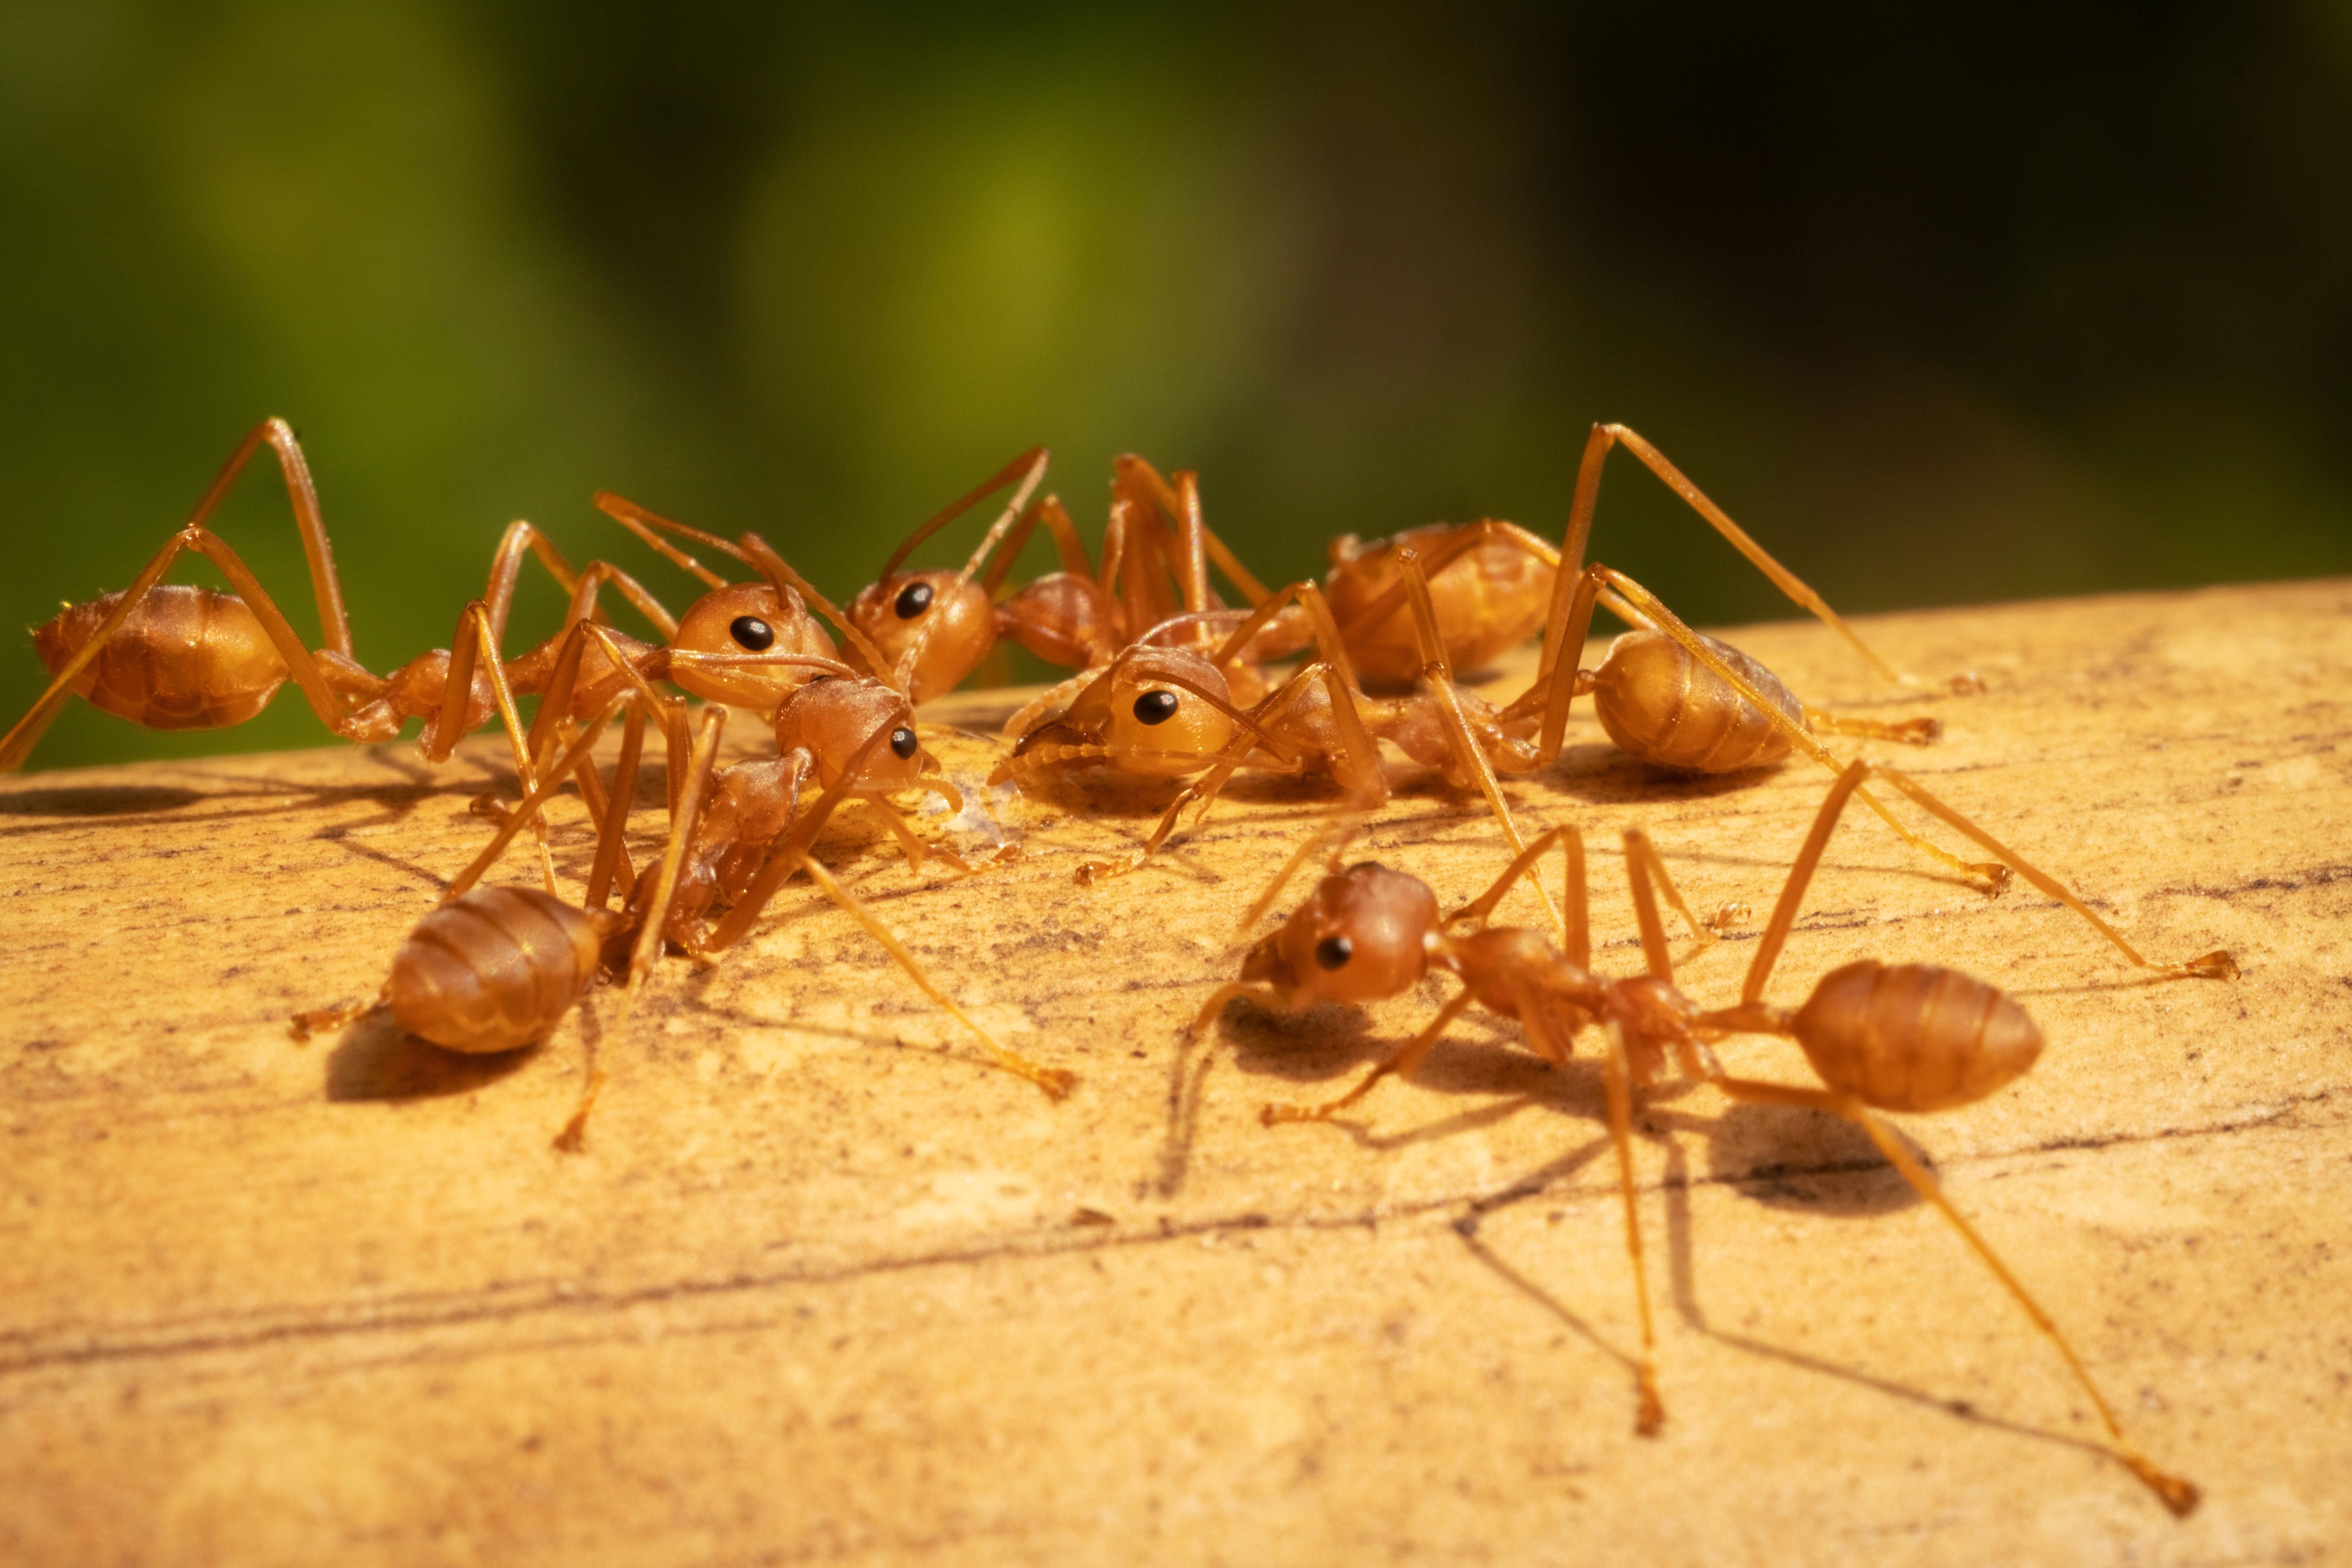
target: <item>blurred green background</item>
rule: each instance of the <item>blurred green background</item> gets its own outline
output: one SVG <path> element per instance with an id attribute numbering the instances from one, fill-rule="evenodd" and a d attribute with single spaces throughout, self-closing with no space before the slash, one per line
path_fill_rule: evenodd
<path id="1" fill-rule="evenodd" d="M 826 589 L 853 592 L 912 523 L 1032 441 L 1053 446 L 1055 486 L 1097 531 L 1114 452 L 1202 469 L 1212 521 L 1274 581 L 1318 568 L 1328 536 L 1495 514 L 1558 536 L 1583 430 L 1597 417 L 1633 423 L 1842 608 L 1860 610 L 2352 570 L 2352 5 L 2086 5 L 2035 9 L 1703 5 L 1210 7 L 805 8 L 727 4 L 163 4 L 12 0 L 0 8 L 0 458 L 8 493 L 0 705 L 13 719 L 42 684 L 25 627 L 132 576 L 256 418 L 292 418 L 314 463 L 365 661 L 381 670 L 446 639 L 507 519 L 538 520 L 578 559 L 608 552 L 683 602 L 687 585 L 587 507 L 600 485 L 720 531 L 761 528 Z M 1630 464 L 1606 488 L 1594 550 L 1708 623 L 1793 613 Z M 74 704 L 35 765 L 319 742 L 322 732 L 290 689 L 255 724 L 214 736 L 152 736 Z M 275 473 L 257 468 L 222 521 L 308 633 L 316 624 Z M 532 594 L 517 632 L 552 627 L 554 595 Z"/>

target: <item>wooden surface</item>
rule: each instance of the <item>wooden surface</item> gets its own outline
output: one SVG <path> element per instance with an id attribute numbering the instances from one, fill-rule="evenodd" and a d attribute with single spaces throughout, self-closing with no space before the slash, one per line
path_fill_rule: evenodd
<path id="1" fill-rule="evenodd" d="M 297 1047 L 285 1016 L 373 990 L 400 937 L 486 834 L 467 800 L 509 781 L 491 744 L 434 773 L 401 746 L 25 776 L 0 792 L 0 1561 L 67 1563 L 1037 1562 L 2319 1563 L 2352 1551 L 2352 584 L 2326 583 L 1883 618 L 1867 634 L 1912 668 L 1980 670 L 1989 693 L 1939 703 L 1948 740 L 1899 758 L 2165 958 L 2230 947 L 2240 981 L 2142 984 L 2084 924 L 2028 889 L 1993 903 L 1930 872 L 1862 816 L 1842 830 L 1773 990 L 1787 1002 L 1852 957 L 1947 961 L 2011 990 L 2044 1026 L 2052 1048 L 2017 1087 L 1906 1130 L 2067 1329 L 2149 1453 L 2206 1488 L 2204 1510 L 2179 1524 L 2108 1458 L 2050 1349 L 1858 1136 L 1809 1113 L 1733 1108 L 1703 1089 L 1654 1100 L 1637 1152 L 1661 1310 L 1664 1436 L 1633 1436 L 1633 1309 L 1595 1067 L 1543 1070 L 1495 1020 L 1466 1017 L 1412 1086 L 1385 1086 L 1348 1125 L 1261 1129 L 1260 1101 L 1322 1095 L 1427 1015 L 1427 998 L 1281 1023 L 1240 1007 L 1189 1058 L 1177 1032 L 1233 963 L 1234 921 L 1317 807 L 1287 788 L 1247 790 L 1152 869 L 1110 889 L 1074 886 L 1075 862 L 1133 842 L 1158 803 L 1150 793 L 992 803 L 1025 858 L 961 884 L 912 878 L 848 812 L 820 849 L 1006 1041 L 1083 1077 L 1064 1105 L 986 1066 L 845 921 L 796 884 L 751 944 L 704 975 L 672 959 L 631 1016 L 603 991 L 542 1050 L 458 1062 L 373 1026 Z M 1769 904 L 1828 777 L 1807 766 L 1738 783 L 1664 782 L 1604 748 L 1588 713 L 1559 769 L 1510 789 L 1531 826 L 1573 817 L 1593 838 L 1600 967 L 1639 965 L 1616 835 L 1647 826 L 1694 902 Z M 1486 821 L 1427 787 L 1405 790 L 1363 850 L 1465 896 L 1503 860 Z M 1735 634 L 1813 702 L 1907 716 L 1815 626 Z M 583 1155 L 550 1150 L 582 1081 L 583 1031 L 613 1075 Z M 1683 973 L 1703 1001 L 1732 998 L 1761 915 Z M 578 802 L 564 801 L 556 856 L 574 892 L 590 852 Z M 1726 1047 L 1734 1068 L 1800 1078 L 1792 1049 L 1765 1039 Z M 968 781 L 992 751 L 942 743 Z"/>

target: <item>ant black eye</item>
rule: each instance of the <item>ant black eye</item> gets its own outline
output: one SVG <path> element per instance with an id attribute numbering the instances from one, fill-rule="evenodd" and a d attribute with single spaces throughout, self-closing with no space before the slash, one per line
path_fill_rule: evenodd
<path id="1" fill-rule="evenodd" d="M 1180 700 L 1174 692 L 1164 689 L 1153 689 L 1142 694 L 1134 703 L 1133 711 L 1137 719 L 1147 725 L 1158 725 L 1175 715 Z"/>
<path id="2" fill-rule="evenodd" d="M 768 623 L 755 616 L 744 616 L 734 618 L 730 626 L 730 635 L 740 646 L 754 652 L 766 651 L 775 642 L 775 632 Z"/>
<path id="3" fill-rule="evenodd" d="M 919 743 L 917 734 L 909 728 L 902 726 L 893 731 L 889 740 L 890 750 L 902 760 L 912 758 L 917 752 Z"/>
<path id="4" fill-rule="evenodd" d="M 933 603 L 934 592 L 929 583 L 917 581 L 908 584 L 898 596 L 895 602 L 895 611 L 900 619 L 912 619 L 921 615 Z"/>
<path id="5" fill-rule="evenodd" d="M 1352 942 L 1345 936 L 1330 936 L 1320 941 L 1314 951 L 1317 963 L 1325 970 L 1335 970 L 1345 965 L 1352 956 Z"/>

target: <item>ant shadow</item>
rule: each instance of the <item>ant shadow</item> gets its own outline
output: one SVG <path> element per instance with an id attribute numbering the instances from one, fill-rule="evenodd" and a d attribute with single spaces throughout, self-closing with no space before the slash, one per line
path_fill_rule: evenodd
<path id="1" fill-rule="evenodd" d="M 174 811 L 212 796 L 203 792 L 174 786 L 142 785 L 100 785 L 76 787 L 40 788 L 0 793 L 0 816 L 80 818 L 152 815 Z"/>
<path id="2" fill-rule="evenodd" d="M 1669 1291 L 1676 1314 L 1688 1328 L 1735 1349 L 2011 1435 L 2111 1458 L 2105 1446 L 2076 1435 L 1992 1415 L 1971 1404 L 1711 1323 L 1697 1293 L 1690 1197 L 1692 1180 L 1682 1144 L 1669 1132 L 1697 1130 L 1708 1134 L 1711 1171 L 1706 1180 L 1726 1183 L 1769 1205 L 1841 1215 L 1874 1215 L 1919 1201 L 1857 1127 L 1807 1108 L 1739 1106 L 1710 1124 L 1675 1113 L 1643 1117 L 1644 1138 L 1664 1144 L 1669 1167 L 1664 1185 Z M 1472 1258 L 1628 1372 L 1638 1374 L 1637 1360 L 1600 1335 L 1591 1323 L 1488 1245 L 1478 1234 L 1485 1216 L 1507 1206 L 1536 1198 L 1609 1150 L 1605 1133 L 1487 1196 L 1473 1201 L 1452 1227 Z M 1791 1184 L 1789 1165 L 1773 1163 L 1740 1169 L 1730 1156 L 1770 1152 L 1775 1146 L 1805 1155 L 1804 1179 Z M 1900 1188 L 1900 1198 L 1889 1202 L 1889 1187 Z M 1914 1157 L 1925 1156 L 1904 1136 Z M 1852 1158 L 1838 1158 L 1843 1143 Z"/>
<path id="3" fill-rule="evenodd" d="M 477 1054 L 450 1051 L 405 1033 L 387 1010 L 379 1007 L 348 1026 L 328 1055 L 325 1068 L 325 1098 L 331 1102 L 402 1102 L 468 1093 L 509 1076 L 535 1058 L 542 1047 L 535 1044 L 499 1053 Z"/>

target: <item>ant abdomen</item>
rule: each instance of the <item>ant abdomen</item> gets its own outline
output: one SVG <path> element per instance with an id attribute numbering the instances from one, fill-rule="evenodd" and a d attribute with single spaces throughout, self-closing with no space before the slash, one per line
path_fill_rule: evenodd
<path id="1" fill-rule="evenodd" d="M 620 920 L 604 911 L 586 912 L 534 888 L 499 887 L 476 889 L 424 917 L 395 954 L 388 988 L 390 1007 L 403 1030 L 446 1048 L 469 1054 L 510 1050 L 546 1037 L 590 986 L 598 973 L 602 943 Z"/>
<path id="2" fill-rule="evenodd" d="M 1597 713 L 1611 740 L 1624 752 L 1660 767 L 1711 773 L 1731 773 L 1776 763 L 1790 752 L 1790 742 L 1767 716 L 1672 637 L 1654 630 L 1639 630 L 1618 637 L 1591 680 Z M 1748 655 L 1714 638 L 1704 638 L 1710 649 L 1774 703 L 1792 727 L 1806 724 L 1802 706 L 1773 673 Z"/>
<path id="3" fill-rule="evenodd" d="M 232 727 L 257 715 L 288 677 L 288 668 L 250 608 L 236 595 L 201 586 L 166 584 L 151 587 L 71 687 L 100 710 L 157 731 Z M 123 595 L 118 592 L 68 608 L 33 632 L 37 653 L 52 675 L 61 670 L 114 610 Z"/>
<path id="4" fill-rule="evenodd" d="M 1822 978 L 1791 1023 L 1798 1042 L 1824 1082 L 1879 1109 L 1901 1112 L 1932 1111 L 1978 1100 L 2011 1082 L 2032 1066 L 2042 1047 L 2042 1034 L 2020 1005 L 2001 991 L 1953 969 L 1926 964 L 1887 965 L 1865 959 L 1836 969 Z"/>

